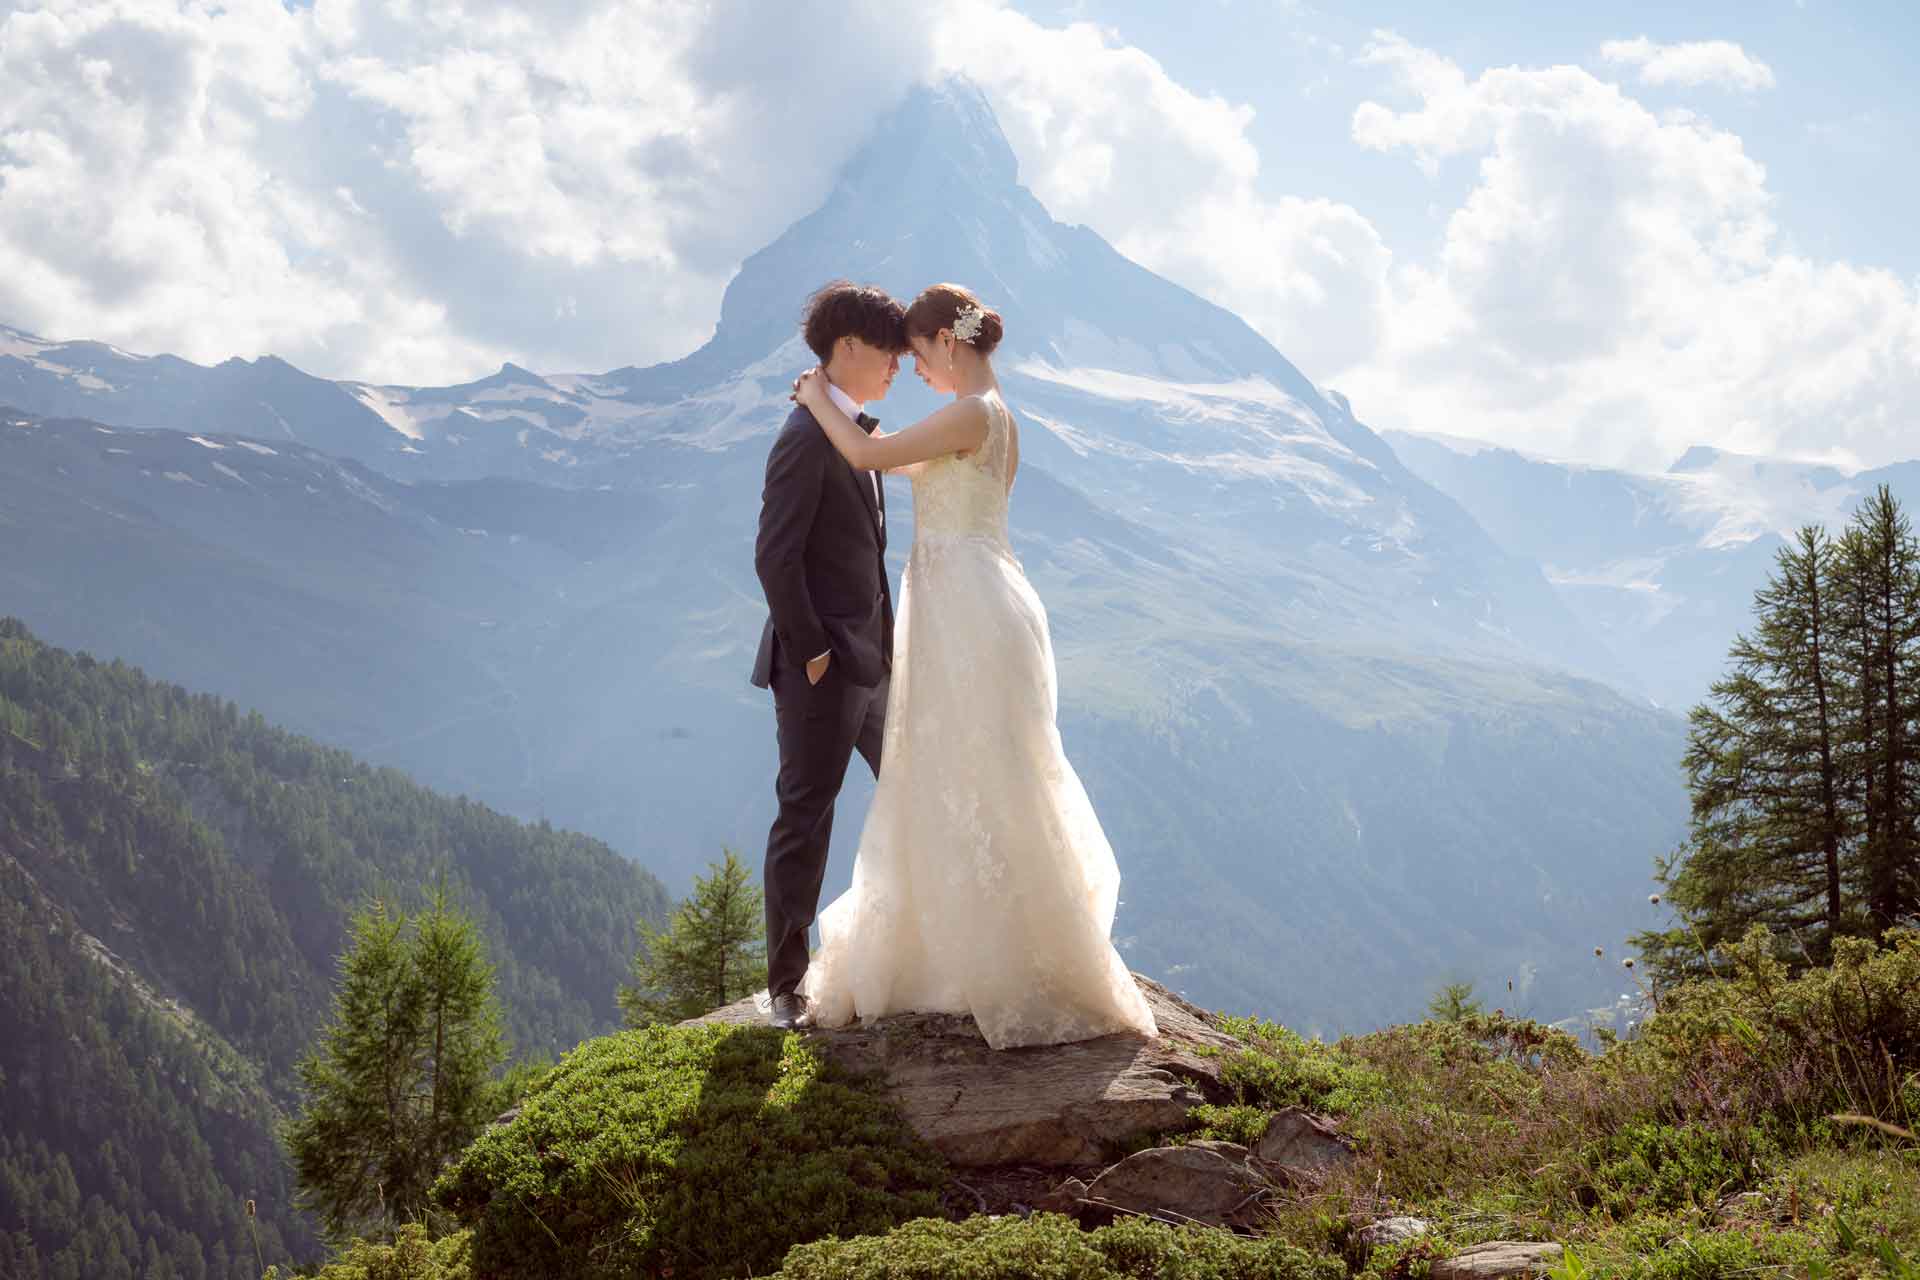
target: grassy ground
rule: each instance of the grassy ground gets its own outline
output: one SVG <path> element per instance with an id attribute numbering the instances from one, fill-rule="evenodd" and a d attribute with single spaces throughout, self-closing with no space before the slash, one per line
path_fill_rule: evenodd
<path id="1" fill-rule="evenodd" d="M 1324 1045 L 1252 1020 L 1234 1025 L 1256 1048 L 1232 1068 L 1240 1105 L 1209 1109 L 1198 1135 L 1254 1141 L 1272 1108 L 1296 1103 L 1337 1115 L 1362 1148 L 1354 1167 L 1319 1187 L 1274 1200 L 1267 1231 L 1302 1247 L 1340 1256 L 1356 1271 L 1379 1276 L 1420 1275 L 1431 1258 L 1489 1239 L 1552 1240 L 1568 1247 L 1564 1274 L 1600 1277 L 1889 1276 L 1920 1280 L 1920 1144 L 1910 1136 L 1920 1118 L 1920 934 L 1907 934 L 1887 950 L 1844 948 L 1834 967 L 1789 980 L 1764 936 L 1748 939 L 1724 979 L 1665 994 L 1639 1037 L 1591 1056 L 1561 1032 L 1493 1016 L 1417 1024 Z M 1424 1217 L 1436 1230 L 1423 1241 L 1364 1257 L 1353 1238 L 1359 1226 L 1393 1214 Z"/>
<path id="2" fill-rule="evenodd" d="M 1665 993 L 1635 1038 L 1592 1055 L 1562 1032 L 1496 1016 L 1424 1022 L 1323 1045 L 1257 1019 L 1229 1020 L 1250 1047 L 1224 1065 L 1235 1100 L 1194 1113 L 1194 1129 L 1139 1141 L 1213 1137 L 1255 1142 L 1276 1109 L 1298 1104 L 1335 1117 L 1358 1144 L 1358 1160 L 1326 1182 L 1274 1194 L 1253 1237 L 1133 1221 L 1086 1233 L 1062 1217 L 943 1218 L 937 1199 L 946 1171 L 905 1133 L 873 1084 L 836 1075 L 794 1039 L 754 1029 L 634 1032 L 581 1046 L 534 1092 L 516 1122 L 484 1137 L 441 1182 L 441 1200 L 466 1226 L 435 1241 L 420 1227 L 393 1245 L 360 1246 L 329 1269 L 328 1280 L 464 1280 L 476 1276 L 766 1276 L 781 1266 L 790 1280 L 1172 1277 L 1325 1280 L 1424 1276 L 1434 1259 L 1487 1239 L 1555 1240 L 1566 1250 L 1556 1276 L 1676 1280 L 1771 1276 L 1920 1278 L 1920 932 L 1907 933 L 1886 949 L 1843 945 L 1833 967 L 1789 978 L 1765 937 L 1750 937 L 1720 979 Z M 1432 1232 L 1409 1243 L 1367 1252 L 1356 1242 L 1360 1227 L 1394 1214 L 1426 1218 Z"/>

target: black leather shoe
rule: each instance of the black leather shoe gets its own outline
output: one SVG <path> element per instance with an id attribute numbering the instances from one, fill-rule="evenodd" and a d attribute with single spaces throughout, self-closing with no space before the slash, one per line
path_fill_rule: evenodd
<path id="1" fill-rule="evenodd" d="M 776 1029 L 787 1031 L 801 1029 L 811 1025 L 805 999 L 797 993 L 789 992 L 772 997 L 769 1019 L 769 1025 Z"/>

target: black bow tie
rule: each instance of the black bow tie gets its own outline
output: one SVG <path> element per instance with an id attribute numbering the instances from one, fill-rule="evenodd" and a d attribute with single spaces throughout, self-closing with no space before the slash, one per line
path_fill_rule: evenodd
<path id="1" fill-rule="evenodd" d="M 868 414 L 862 413 L 856 417 L 856 424 L 864 431 L 870 434 L 875 430 L 879 421 Z"/>

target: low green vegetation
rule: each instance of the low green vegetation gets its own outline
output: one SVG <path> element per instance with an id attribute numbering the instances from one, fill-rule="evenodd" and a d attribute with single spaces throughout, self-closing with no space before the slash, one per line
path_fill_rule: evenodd
<path id="1" fill-rule="evenodd" d="M 1136 1218 L 1090 1233 L 1065 1216 L 1042 1214 L 1030 1218 L 977 1216 L 962 1222 L 916 1221 L 883 1236 L 817 1242 L 792 1250 L 779 1274 L 786 1280 L 1026 1280 L 1037 1275 L 1059 1280 L 1342 1280 L 1347 1270 L 1338 1260 L 1309 1253 L 1279 1240 L 1245 1237 L 1218 1230 L 1172 1227 Z"/>
<path id="2" fill-rule="evenodd" d="M 471 1280 L 471 1232 L 459 1231 L 434 1239 L 423 1224 L 415 1223 L 402 1227 L 391 1242 L 379 1243 L 355 1239 L 339 1259 L 319 1272 L 316 1280 Z M 276 1274 L 268 1280 L 280 1280 Z"/>
<path id="3" fill-rule="evenodd" d="M 1213 1136 L 1255 1140 L 1266 1111 L 1299 1103 L 1336 1114 L 1360 1147 L 1354 1166 L 1317 1189 L 1278 1202 L 1267 1230 L 1306 1249 L 1334 1253 L 1374 1275 L 1418 1275 L 1431 1258 L 1488 1239 L 1552 1240 L 1570 1248 L 1564 1274 L 1601 1277 L 1898 1276 L 1920 1256 L 1920 1144 L 1911 1137 L 1920 1119 L 1920 932 L 1895 931 L 1884 948 L 1859 939 L 1837 940 L 1833 964 L 1790 976 L 1763 929 L 1725 950 L 1725 975 L 1662 992 L 1640 1035 L 1592 1056 L 1565 1034 L 1528 1022 L 1481 1016 L 1403 1026 L 1327 1046 L 1262 1029 L 1234 1076 L 1243 1083 L 1237 1104 L 1205 1113 Z M 1354 1241 L 1358 1226 L 1393 1215 L 1421 1216 L 1436 1227 L 1431 1237 L 1364 1256 Z"/>
<path id="4" fill-rule="evenodd" d="M 1403 1280 L 1426 1275 L 1434 1260 L 1490 1239 L 1554 1241 L 1564 1248 L 1556 1280 L 1729 1280 L 1759 1276 L 1915 1280 L 1920 1268 L 1920 1063 L 1920 932 L 1899 931 L 1884 945 L 1840 939 L 1831 965 L 1790 975 L 1760 932 L 1727 949 L 1724 976 L 1663 991 L 1639 1035 L 1591 1054 L 1567 1034 L 1526 1021 L 1469 1013 L 1324 1044 L 1256 1019 L 1227 1020 L 1248 1047 L 1222 1064 L 1232 1098 L 1197 1110 L 1175 1141 L 1207 1136 L 1256 1143 L 1274 1111 L 1296 1105 L 1336 1118 L 1358 1149 L 1345 1171 L 1276 1193 L 1251 1235 L 1128 1218 L 1091 1232 L 1058 1215 L 957 1216 L 940 1159 L 912 1139 L 874 1082 L 845 1075 L 818 1058 L 806 1039 L 751 1027 L 653 1027 L 589 1041 L 532 1088 L 518 1114 L 470 1146 L 435 1188 L 447 1235 L 407 1227 L 388 1245 L 355 1244 L 325 1280 L 469 1280 L 473 1277 L 785 1277 L 789 1280 L 872 1280 L 1155 1277 Z M 1367 1250 L 1360 1228 L 1402 1214 L 1429 1222 L 1426 1236 Z"/>
<path id="5" fill-rule="evenodd" d="M 816 1055 L 805 1039 L 757 1027 L 647 1027 L 581 1045 L 529 1091 L 512 1121 L 490 1130 L 469 1148 L 435 1187 L 438 1201 L 472 1227 L 475 1272 L 499 1277 L 629 1277 L 671 1271 L 676 1278 L 764 1275 L 776 1269 L 792 1245 L 829 1236 L 870 1235 L 939 1211 L 938 1191 L 948 1176 L 942 1161 L 917 1141 L 874 1085 L 849 1076 Z"/>

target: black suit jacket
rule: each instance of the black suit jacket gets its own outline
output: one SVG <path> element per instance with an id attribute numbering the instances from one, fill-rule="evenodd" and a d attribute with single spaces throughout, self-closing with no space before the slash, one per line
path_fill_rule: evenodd
<path id="1" fill-rule="evenodd" d="M 858 686 L 875 687 L 891 666 L 893 611 L 884 557 L 886 548 L 884 495 L 876 501 L 873 473 L 855 470 L 842 458 L 808 409 L 796 407 L 776 437 L 769 454 L 754 561 L 769 609 L 752 676 L 755 686 L 769 687 L 777 660 L 802 665 L 825 651 L 833 653 L 832 667 Z M 862 414 L 860 424 L 871 432 L 875 421 Z"/>

